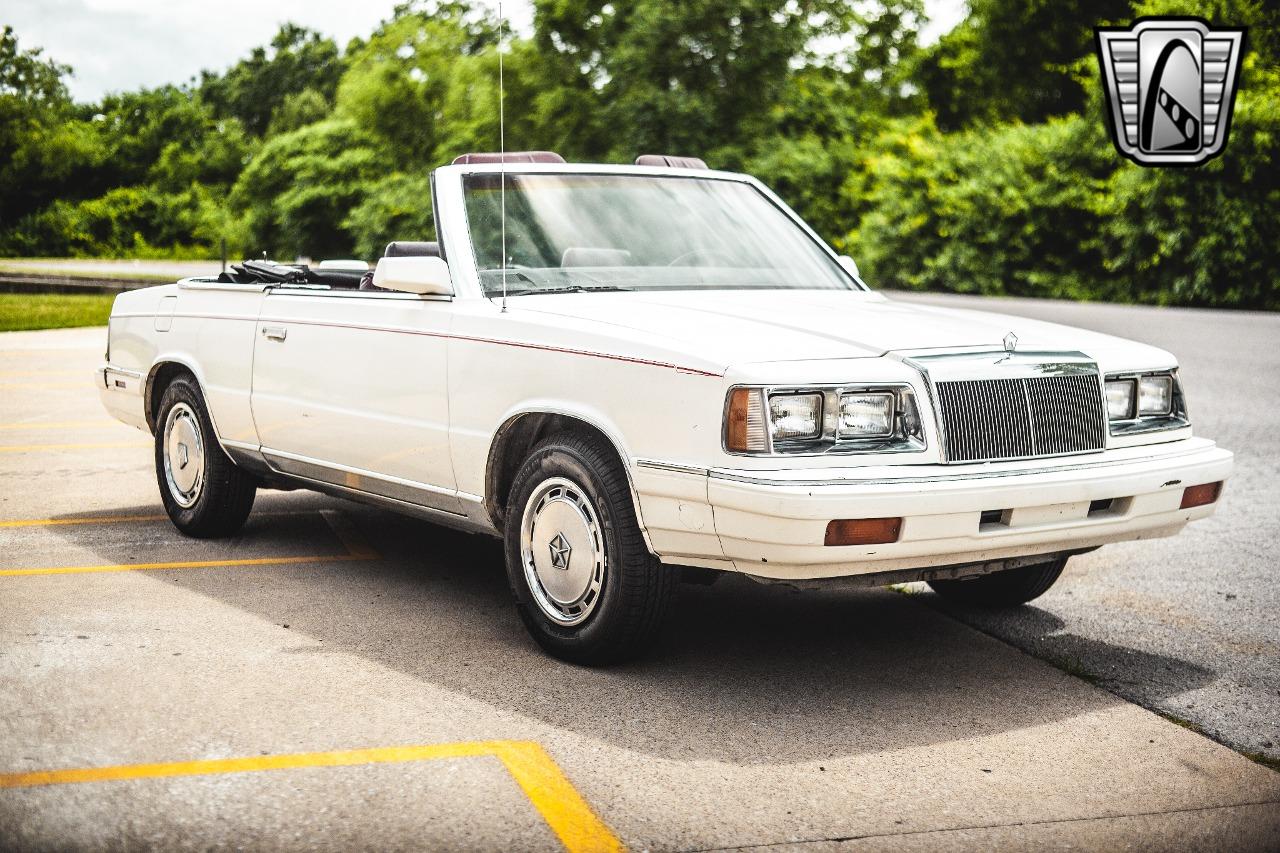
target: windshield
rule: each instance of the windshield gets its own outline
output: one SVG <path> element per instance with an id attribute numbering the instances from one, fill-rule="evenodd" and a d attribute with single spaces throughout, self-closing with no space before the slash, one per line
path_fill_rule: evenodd
<path id="1" fill-rule="evenodd" d="M 511 294 L 566 291 L 758 288 L 765 289 L 857 289 L 850 277 L 822 247 L 777 206 L 749 184 L 727 180 L 636 175 L 551 174 L 506 173 L 507 293 Z M 464 177 L 466 210 L 479 273 L 486 295 L 495 296 L 502 293 L 501 175 L 490 173 Z"/>

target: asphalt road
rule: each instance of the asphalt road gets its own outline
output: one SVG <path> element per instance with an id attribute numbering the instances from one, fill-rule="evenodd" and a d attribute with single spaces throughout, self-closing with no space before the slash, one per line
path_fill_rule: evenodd
<path id="1" fill-rule="evenodd" d="M 1025 847 L 1274 849 L 1280 836 L 1280 774 L 1122 697 L 1187 716 L 1222 738 L 1264 739 L 1275 719 L 1275 595 L 1266 584 L 1276 508 L 1273 376 L 1277 320 L 1261 317 L 1010 303 L 1007 310 L 1058 312 L 1083 325 L 1129 324 L 1132 337 L 1166 334 L 1181 356 L 1199 428 L 1243 454 L 1219 516 L 1172 541 L 1109 548 L 1075 561 L 1059 587 L 1026 611 L 997 625 L 942 611 L 930 597 L 882 590 L 798 593 L 731 578 L 711 587 L 685 586 L 659 650 L 644 662 L 600 671 L 567 666 L 539 653 L 512 612 L 497 543 L 304 492 L 265 492 L 242 534 L 220 542 L 184 540 L 161 516 L 147 436 L 105 419 L 86 376 L 102 354 L 102 329 L 0 335 L 0 848 L 559 849 L 702 850 L 762 845 L 883 850 Z M 1238 425 L 1224 413 L 1250 408 Z"/>

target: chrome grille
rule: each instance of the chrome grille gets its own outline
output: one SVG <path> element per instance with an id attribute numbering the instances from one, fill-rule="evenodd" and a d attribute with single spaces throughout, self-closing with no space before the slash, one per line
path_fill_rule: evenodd
<path id="1" fill-rule="evenodd" d="M 975 461 L 1057 455 L 1100 450 L 1105 446 L 1106 415 L 1097 373 L 1080 374 L 940 382 L 936 384 L 948 462 Z"/>

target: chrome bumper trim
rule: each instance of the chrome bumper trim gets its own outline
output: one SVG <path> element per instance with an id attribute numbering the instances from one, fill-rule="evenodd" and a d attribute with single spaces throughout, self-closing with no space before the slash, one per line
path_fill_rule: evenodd
<path id="1" fill-rule="evenodd" d="M 835 479 L 785 479 L 767 476 L 767 471 L 749 473 L 722 469 L 711 469 L 646 459 L 636 459 L 636 467 L 709 477 L 713 479 L 752 485 L 788 487 L 855 486 L 938 483 L 971 480 L 987 480 L 1075 471 L 1100 470 L 1157 461 L 1172 461 L 1184 457 L 1199 454 L 1216 446 L 1209 443 L 1190 448 L 1180 448 L 1174 452 L 1165 452 L 1139 458 L 1084 462 L 1075 464 L 1042 466 L 994 471 L 958 471 L 951 465 L 951 471 L 923 476 L 902 476 L 859 479 L 855 477 Z M 901 466 L 906 469 L 912 466 Z"/>

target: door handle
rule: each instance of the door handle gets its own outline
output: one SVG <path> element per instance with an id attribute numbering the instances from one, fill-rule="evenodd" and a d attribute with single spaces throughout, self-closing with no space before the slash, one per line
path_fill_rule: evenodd
<path id="1" fill-rule="evenodd" d="M 287 330 L 285 327 L 273 326 L 263 326 L 262 333 L 267 339 L 275 341 L 285 341 L 287 334 Z"/>

